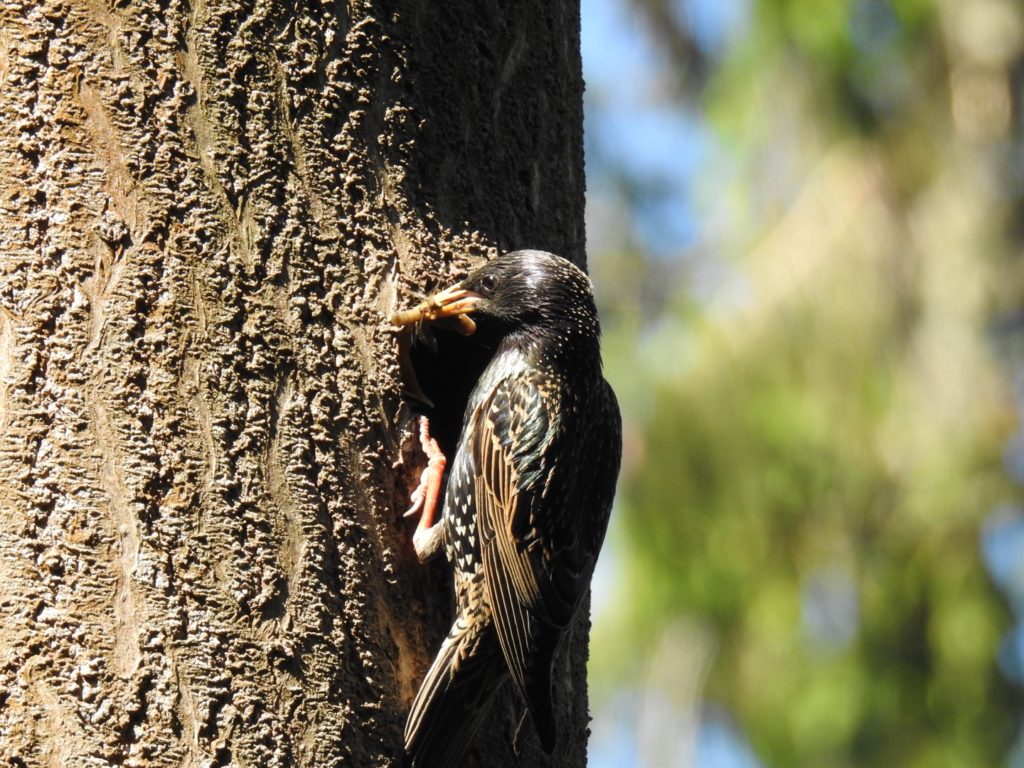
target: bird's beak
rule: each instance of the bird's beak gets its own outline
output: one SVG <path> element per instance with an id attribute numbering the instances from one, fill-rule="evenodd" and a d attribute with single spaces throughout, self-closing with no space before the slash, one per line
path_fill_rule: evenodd
<path id="1" fill-rule="evenodd" d="M 457 330 L 464 335 L 472 335 L 476 329 L 476 323 L 466 315 L 475 311 L 482 297 L 457 285 L 435 294 L 412 309 L 396 312 L 391 317 L 391 322 L 396 325 L 403 326 L 422 321 L 435 321 L 447 318 L 454 318 Z"/>

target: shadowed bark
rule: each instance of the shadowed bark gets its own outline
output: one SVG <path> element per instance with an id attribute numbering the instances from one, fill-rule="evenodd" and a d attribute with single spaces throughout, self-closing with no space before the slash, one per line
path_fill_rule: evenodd
<path id="1" fill-rule="evenodd" d="M 472 261 L 510 247 L 540 247 L 583 261 L 582 118 L 578 4 L 542 1 L 457 3 L 156 2 L 26 1 L 0 7 L 0 627 L 0 763 L 27 766 L 399 766 L 405 713 L 451 617 L 447 566 L 418 566 L 402 519 L 416 454 L 401 450 L 413 430 L 400 397 L 395 337 L 387 313 L 460 275 Z M 561 743 L 551 765 L 582 766 L 586 760 L 585 620 L 556 674 Z M 506 689 L 470 756 L 470 765 L 546 765 L 533 731 L 526 727 L 512 756 L 520 705 Z"/>

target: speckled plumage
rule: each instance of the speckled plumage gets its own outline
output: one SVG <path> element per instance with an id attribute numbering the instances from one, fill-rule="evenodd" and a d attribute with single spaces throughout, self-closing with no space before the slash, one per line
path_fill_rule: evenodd
<path id="1" fill-rule="evenodd" d="M 509 676 L 526 703 L 542 743 L 549 752 L 556 742 L 551 697 L 551 661 L 561 639 L 587 590 L 608 521 L 621 454 L 620 419 L 615 397 L 601 372 L 598 320 L 588 277 L 567 260 L 541 251 L 521 251 L 503 255 L 474 272 L 459 287 L 471 297 L 477 336 L 497 350 L 470 397 L 457 452 L 451 468 L 440 521 L 429 533 L 441 537 L 454 573 L 457 612 L 453 626 L 417 694 L 406 726 L 406 746 L 415 767 L 436 768 L 457 765 L 483 718 L 492 694 Z"/>

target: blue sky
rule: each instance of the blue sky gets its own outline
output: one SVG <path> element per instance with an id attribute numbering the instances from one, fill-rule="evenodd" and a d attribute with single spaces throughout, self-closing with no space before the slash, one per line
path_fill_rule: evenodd
<path id="1" fill-rule="evenodd" d="M 583 0 L 582 7 L 583 28 L 582 47 L 586 83 L 586 142 L 588 185 L 592 197 L 610 197 L 623 206 L 632 203 L 636 243 L 653 257 L 676 258 L 700 238 L 699 221 L 691 203 L 692 188 L 698 175 L 712 169 L 717 148 L 713 133 L 696 110 L 680 106 L 676 93 L 676 75 L 665 55 L 651 43 L 644 21 L 634 13 L 627 0 Z M 688 25 L 697 43 L 711 56 L 742 35 L 747 26 L 748 0 L 676 0 L 677 13 Z M 631 188 L 632 201 L 621 199 L 622 192 L 615 189 L 625 180 Z"/>

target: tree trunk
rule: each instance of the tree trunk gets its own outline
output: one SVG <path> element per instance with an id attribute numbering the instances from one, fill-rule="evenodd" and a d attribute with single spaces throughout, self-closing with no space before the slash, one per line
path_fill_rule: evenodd
<path id="1" fill-rule="evenodd" d="M 445 564 L 420 567 L 410 547 L 411 524 L 402 519 L 412 468 L 400 466 L 409 417 L 400 397 L 395 337 L 387 313 L 462 274 L 470 261 L 510 247 L 540 247 L 583 260 L 583 195 L 578 4 L 544 0 L 327 4 L 312 2 L 22 0 L 0 7 L 0 583 L 0 763 L 21 766 L 361 766 L 402 764 L 402 728 L 409 704 L 450 620 L 450 575 Z M 561 744 L 552 765 L 583 766 L 586 740 L 585 619 L 556 675 Z M 512 745 L 522 706 L 507 686 L 467 764 L 495 766 L 547 764 L 529 724 Z"/>

